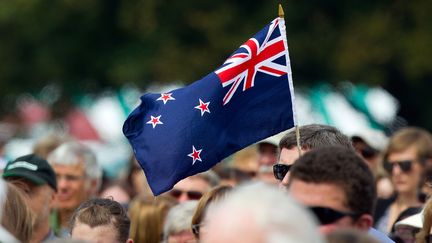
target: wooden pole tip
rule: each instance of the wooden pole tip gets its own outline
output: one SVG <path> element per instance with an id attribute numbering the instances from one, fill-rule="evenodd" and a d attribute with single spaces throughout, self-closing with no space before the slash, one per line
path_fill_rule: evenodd
<path id="1" fill-rule="evenodd" d="M 284 13 L 283 8 L 281 4 L 279 4 L 278 10 L 278 14 L 280 18 L 284 18 Z"/>

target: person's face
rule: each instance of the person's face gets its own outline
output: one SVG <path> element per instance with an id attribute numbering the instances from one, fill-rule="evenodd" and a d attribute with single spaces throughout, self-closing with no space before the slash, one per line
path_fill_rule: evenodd
<path id="1" fill-rule="evenodd" d="M 300 156 L 297 147 L 294 147 L 290 149 L 284 148 L 281 149 L 279 160 L 279 163 L 288 165 L 292 165 L 299 157 Z M 289 176 L 290 172 L 288 172 L 280 183 L 279 185 L 282 187 L 286 187 L 288 186 Z M 307 150 L 301 150 L 302 155 Z"/>
<path id="2" fill-rule="evenodd" d="M 345 193 L 341 187 L 334 184 L 324 183 L 310 183 L 304 182 L 300 180 L 294 179 L 291 183 L 289 187 L 289 191 L 290 195 L 300 203 L 307 207 L 324 207 L 343 212 L 352 212 L 350 208 L 347 205 L 347 199 Z M 327 234 L 337 229 L 355 227 L 355 223 L 353 218 L 349 216 L 344 216 L 332 223 L 326 224 L 319 227 L 320 233 Z"/>
<path id="3" fill-rule="evenodd" d="M 84 201 L 89 198 L 90 194 L 90 183 L 86 180 L 90 180 L 85 177 L 85 169 L 83 163 L 79 163 L 74 165 L 60 165 L 54 164 L 53 167 L 57 177 L 58 190 L 57 195 L 57 207 L 60 209 L 65 209 L 72 210 L 76 208 Z"/>
<path id="4" fill-rule="evenodd" d="M 185 230 L 178 233 L 172 234 L 168 236 L 168 243 L 195 243 L 197 242 L 193 234 L 190 230 Z"/>
<path id="5" fill-rule="evenodd" d="M 264 143 L 262 143 L 258 145 L 258 150 L 259 154 L 258 159 L 259 166 L 271 166 L 277 162 L 277 146 L 276 146 L 272 144 Z"/>
<path id="6" fill-rule="evenodd" d="M 39 226 L 43 222 L 47 223 L 52 206 L 53 208 L 54 196 L 54 191 L 51 187 L 46 184 L 42 185 L 37 185 L 30 181 L 23 179 L 14 179 L 10 182 L 15 185 L 23 191 L 27 195 L 26 199 L 30 207 L 36 218 L 35 221 L 35 226 Z"/>
<path id="7" fill-rule="evenodd" d="M 178 202 L 182 202 L 190 200 L 199 200 L 202 195 L 211 189 L 211 187 L 209 183 L 203 179 L 199 177 L 193 176 L 195 177 L 189 177 L 182 180 L 176 184 L 170 192 L 171 195 L 175 197 L 178 201 Z"/>
<path id="8" fill-rule="evenodd" d="M 395 189 L 398 193 L 407 193 L 415 191 L 419 188 L 419 184 L 421 180 L 421 175 L 423 168 L 421 164 L 417 160 L 417 152 L 415 147 L 411 147 L 407 149 L 400 152 L 394 152 L 389 154 L 387 159 L 389 163 L 393 164 L 393 168 L 391 174 L 391 178 L 394 185 Z M 411 169 L 408 171 L 403 171 L 400 166 L 394 164 L 395 162 L 402 161 L 408 161 L 406 160 L 412 161 L 411 165 Z"/>
<path id="9" fill-rule="evenodd" d="M 93 243 L 118 243 L 117 236 L 117 230 L 111 225 L 103 225 L 94 227 L 90 227 L 89 225 L 77 222 L 72 230 L 71 235 L 71 239 L 80 240 Z"/>

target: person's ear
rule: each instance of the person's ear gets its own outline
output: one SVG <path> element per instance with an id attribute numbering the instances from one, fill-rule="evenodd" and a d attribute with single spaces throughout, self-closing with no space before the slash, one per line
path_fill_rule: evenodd
<path id="1" fill-rule="evenodd" d="M 371 226 L 372 228 L 373 222 L 373 218 L 371 215 L 367 214 L 362 214 L 354 223 L 354 227 L 359 229 L 363 231 L 368 231 Z"/>

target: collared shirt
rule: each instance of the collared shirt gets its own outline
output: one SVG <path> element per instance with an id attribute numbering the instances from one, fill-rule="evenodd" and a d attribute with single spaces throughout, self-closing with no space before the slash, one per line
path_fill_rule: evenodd
<path id="1" fill-rule="evenodd" d="M 370 228 L 368 232 L 368 234 L 379 241 L 379 242 L 384 243 L 393 243 L 395 242 L 388 237 L 388 236 L 381 232 L 373 228 Z"/>

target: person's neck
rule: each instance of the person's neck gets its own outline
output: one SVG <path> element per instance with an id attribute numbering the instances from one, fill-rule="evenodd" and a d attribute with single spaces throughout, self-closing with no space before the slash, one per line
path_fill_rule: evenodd
<path id="1" fill-rule="evenodd" d="M 30 241 L 30 243 L 37 243 L 41 242 L 48 236 L 50 229 L 49 223 L 48 219 L 44 221 L 44 223 L 37 225 L 34 227 L 32 237 Z"/>
<path id="2" fill-rule="evenodd" d="M 59 215 L 59 222 L 61 227 L 67 228 L 68 226 L 69 221 L 71 216 L 72 216 L 74 210 L 66 209 L 59 209 L 58 213 Z"/>
<path id="3" fill-rule="evenodd" d="M 413 190 L 413 191 L 403 193 L 399 193 L 398 195 L 395 203 L 400 206 L 407 207 L 415 206 L 419 204 L 418 196 L 418 192 L 417 190 Z"/>

